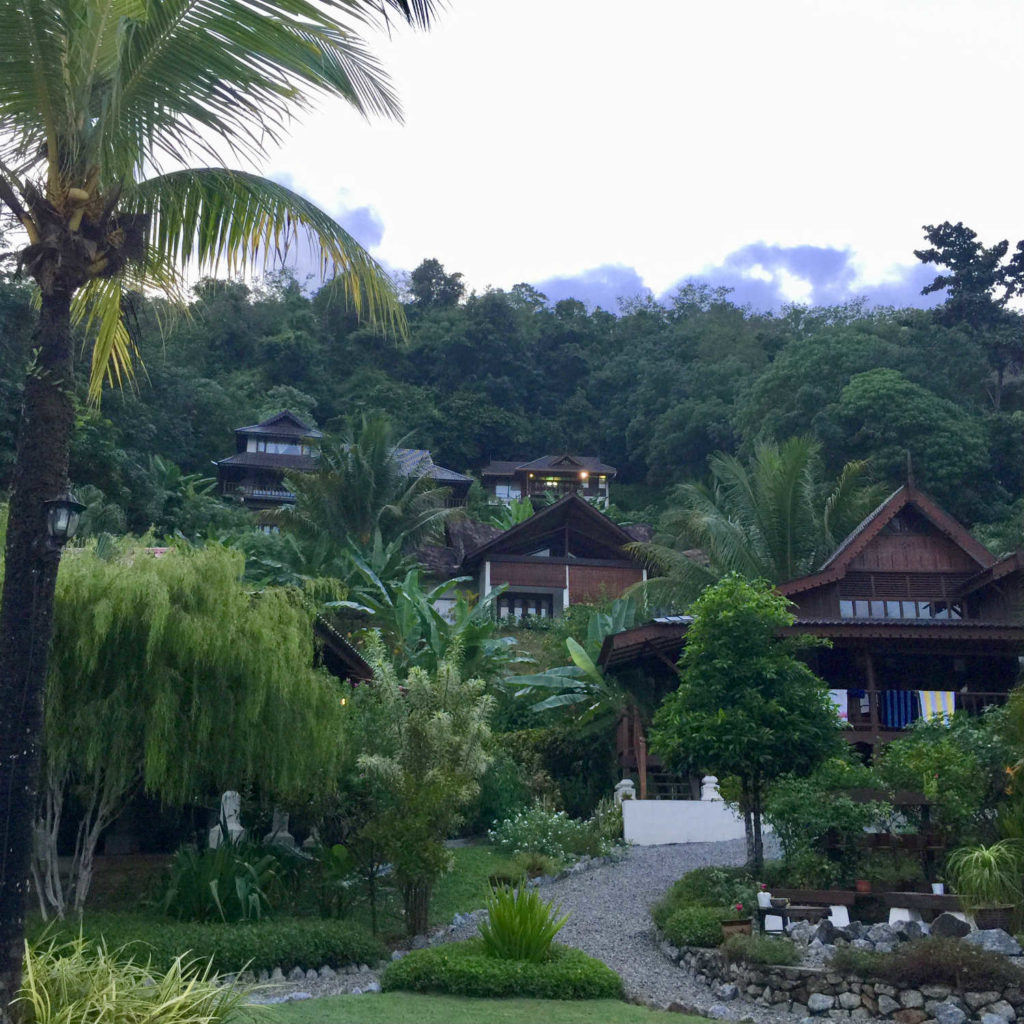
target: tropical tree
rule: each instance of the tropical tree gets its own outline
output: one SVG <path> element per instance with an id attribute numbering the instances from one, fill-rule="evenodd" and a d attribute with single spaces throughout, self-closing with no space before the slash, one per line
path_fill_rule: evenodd
<path id="1" fill-rule="evenodd" d="M 766 579 L 778 584 L 813 571 L 881 499 L 878 490 L 865 482 L 865 462 L 849 462 L 834 482 L 822 480 L 819 443 L 806 438 L 793 438 L 780 445 L 772 440 L 758 443 L 748 464 L 737 457 L 719 452 L 709 458 L 712 484 L 689 483 L 678 486 L 655 541 L 628 546 L 659 575 L 634 588 L 653 607 L 682 609 L 704 589 L 731 571 L 750 579 Z"/>
<path id="2" fill-rule="evenodd" d="M 428 474 L 430 466 L 425 457 L 416 463 L 402 451 L 402 440 L 394 440 L 389 419 L 381 414 L 365 416 L 340 439 L 326 439 L 322 445 L 317 470 L 288 479 L 297 499 L 293 507 L 280 511 L 277 520 L 283 529 L 311 542 L 326 537 L 340 550 L 349 548 L 363 555 L 369 551 L 377 539 L 386 546 L 397 542 L 406 548 L 423 540 L 436 530 L 450 512 L 446 505 L 447 489 L 438 486 Z"/>
<path id="3" fill-rule="evenodd" d="M 814 637 L 777 637 L 777 632 L 795 622 L 785 600 L 765 581 L 750 582 L 732 573 L 708 589 L 696 601 L 681 660 L 679 688 L 666 697 L 655 716 L 650 745 L 671 770 L 683 773 L 711 773 L 738 778 L 747 827 L 748 861 L 752 869 L 759 872 L 763 861 L 761 826 L 762 807 L 768 784 L 787 773 L 805 774 L 842 749 L 840 723 L 826 685 L 796 656 L 800 649 L 822 643 Z"/>
<path id="4" fill-rule="evenodd" d="M 397 103 L 383 72 L 352 28 L 395 12 L 413 23 L 428 24 L 433 0 L 254 0 L 0 0 L 0 201 L 26 235 L 17 261 L 38 288 L 40 311 L 25 381 L 12 486 L 0 628 L 0 760 L 5 770 L 0 795 L 0 1005 L 5 1006 L 18 986 L 45 677 L 58 560 L 44 543 L 44 503 L 65 492 L 73 411 L 73 320 L 87 327 L 93 340 L 89 392 L 97 400 L 105 380 L 125 378 L 134 346 L 121 310 L 130 289 L 157 288 L 177 298 L 179 269 L 244 271 L 306 239 L 319 252 L 323 276 L 341 275 L 340 290 L 377 321 L 396 324 L 400 315 L 393 290 L 378 266 L 327 214 L 278 183 L 227 165 L 227 157 L 253 161 L 281 141 L 290 118 L 321 96 L 340 96 L 364 113 L 398 116 Z"/>

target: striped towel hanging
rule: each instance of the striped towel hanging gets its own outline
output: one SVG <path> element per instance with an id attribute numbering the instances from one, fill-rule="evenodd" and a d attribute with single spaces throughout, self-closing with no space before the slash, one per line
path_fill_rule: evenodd
<path id="1" fill-rule="evenodd" d="M 955 691 L 919 691 L 921 716 L 928 721 L 940 718 L 948 724 L 950 717 L 955 710 Z"/>
<path id="2" fill-rule="evenodd" d="M 888 690 L 883 692 L 882 711 L 882 720 L 885 727 L 889 729 L 903 729 L 909 726 L 914 717 L 915 695 L 915 691 L 903 690 Z"/>

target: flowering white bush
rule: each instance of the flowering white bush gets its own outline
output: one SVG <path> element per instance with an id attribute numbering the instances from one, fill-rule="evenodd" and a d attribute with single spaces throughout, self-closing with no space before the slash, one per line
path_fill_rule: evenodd
<path id="1" fill-rule="evenodd" d="M 582 820 L 572 819 L 563 811 L 554 812 L 536 807 L 519 811 L 513 816 L 497 823 L 488 833 L 490 840 L 501 851 L 507 853 L 538 853 L 566 863 L 586 855 L 600 856 L 609 852 L 613 844 L 603 837 L 598 819 Z"/>

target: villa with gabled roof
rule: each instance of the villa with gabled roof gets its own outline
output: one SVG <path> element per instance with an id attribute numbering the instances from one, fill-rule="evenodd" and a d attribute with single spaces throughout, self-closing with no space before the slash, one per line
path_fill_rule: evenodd
<path id="1" fill-rule="evenodd" d="M 507 502 L 547 494 L 559 498 L 571 492 L 608 507 L 610 481 L 616 474 L 615 468 L 603 463 L 598 456 L 548 455 L 528 461 L 515 460 L 491 461 L 481 471 L 483 486 L 492 499 Z"/>
<path id="2" fill-rule="evenodd" d="M 813 670 L 828 683 L 840 715 L 849 724 L 844 736 L 867 753 L 904 732 L 916 719 L 941 717 L 957 709 L 979 714 L 985 707 L 1004 703 L 1018 679 L 1024 646 L 1024 552 L 998 559 L 918 487 L 910 483 L 899 488 L 867 516 L 815 573 L 777 585 L 777 590 L 791 601 L 796 621 L 781 633 L 825 637 L 832 646 L 813 650 L 806 655 Z M 686 616 L 667 616 L 607 638 L 600 656 L 601 667 L 618 674 L 633 668 L 659 680 L 664 690 L 673 686 L 689 620 Z M 620 755 L 624 767 L 636 770 L 641 754 L 643 722 L 632 722 L 620 727 Z"/>

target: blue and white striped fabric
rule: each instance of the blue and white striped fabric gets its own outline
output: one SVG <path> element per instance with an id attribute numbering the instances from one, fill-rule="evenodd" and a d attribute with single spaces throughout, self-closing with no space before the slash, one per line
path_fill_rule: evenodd
<path id="1" fill-rule="evenodd" d="M 948 724 L 950 717 L 955 710 L 955 691 L 919 691 L 921 716 L 928 721 L 940 718 Z"/>
<path id="2" fill-rule="evenodd" d="M 909 726 L 913 719 L 916 702 L 916 692 L 907 690 L 888 690 L 882 692 L 882 717 L 883 725 L 889 729 L 903 729 Z"/>

